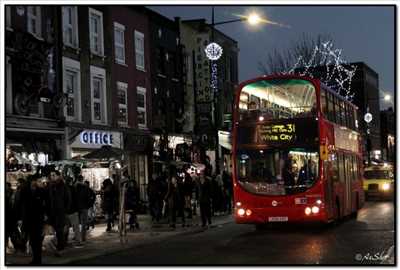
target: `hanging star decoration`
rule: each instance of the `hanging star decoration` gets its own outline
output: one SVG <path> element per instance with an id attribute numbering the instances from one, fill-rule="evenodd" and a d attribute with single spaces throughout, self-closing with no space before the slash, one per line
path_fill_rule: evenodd
<path id="1" fill-rule="evenodd" d="M 351 86 L 352 80 L 355 75 L 357 67 L 353 65 L 349 65 L 342 57 L 342 49 L 335 49 L 332 41 L 326 41 L 314 47 L 311 57 L 307 61 L 303 56 L 299 56 L 295 64 L 287 71 L 281 73 L 286 74 L 297 74 L 313 78 L 318 77 L 319 80 L 338 93 L 346 98 L 347 100 L 352 101 L 354 94 L 352 91 Z M 320 68 L 323 67 L 317 75 L 316 68 Z"/>

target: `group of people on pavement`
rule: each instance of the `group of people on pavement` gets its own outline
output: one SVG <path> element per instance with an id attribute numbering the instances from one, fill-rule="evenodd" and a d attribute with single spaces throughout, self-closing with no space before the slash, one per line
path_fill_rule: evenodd
<path id="1" fill-rule="evenodd" d="M 59 257 L 61 251 L 64 250 L 68 242 L 68 235 L 71 226 L 73 230 L 75 244 L 79 246 L 86 241 L 86 235 L 88 215 L 88 211 L 93 205 L 95 201 L 95 192 L 89 187 L 89 183 L 80 175 L 75 179 L 67 177 L 64 179 L 59 171 L 53 170 L 44 176 L 39 174 L 29 175 L 26 179 L 22 178 L 18 179 L 18 185 L 15 191 L 11 188 L 11 184 L 7 182 L 6 189 L 6 239 L 5 243 L 7 248 L 10 240 L 17 252 L 26 252 L 28 241 L 32 255 L 32 259 L 31 264 L 38 265 L 42 263 L 42 248 L 44 237 L 45 228 L 51 227 L 55 233 L 56 253 Z"/>
<path id="2" fill-rule="evenodd" d="M 167 171 L 163 171 L 151 179 L 148 186 L 149 207 L 153 222 L 159 222 L 163 217 L 167 217 L 169 221 L 170 227 L 175 228 L 177 216 L 181 218 L 182 227 L 186 227 L 186 218 L 192 219 L 192 215 L 196 215 L 196 206 L 200 205 L 200 211 L 202 226 L 211 225 L 211 216 L 231 212 L 232 204 L 232 189 L 230 177 L 225 170 L 222 174 L 213 177 L 210 170 L 205 170 L 198 174 L 192 175 L 188 173 L 186 168 L 179 172 L 176 167 L 170 166 Z"/>
<path id="3" fill-rule="evenodd" d="M 16 190 L 12 190 L 10 182 L 6 186 L 6 249 L 10 240 L 16 252 L 26 252 L 28 242 L 33 256 L 31 264 L 38 265 L 42 263 L 42 249 L 45 232 L 50 230 L 54 233 L 55 256 L 61 256 L 61 252 L 69 243 L 79 248 L 86 242 L 89 225 L 88 217 L 90 211 L 93 211 L 96 198 L 96 194 L 90 187 L 88 181 L 80 174 L 75 177 L 62 176 L 59 170 L 54 169 L 46 172 L 46 175 L 40 174 L 29 175 L 26 179 L 19 178 Z M 212 225 L 211 216 L 231 212 L 232 188 L 230 177 L 225 171 L 220 175 L 212 176 L 209 168 L 198 174 L 192 175 L 188 173 L 186 168 L 182 171 L 171 165 L 167 170 L 161 172 L 150 180 L 147 190 L 150 214 L 154 223 L 158 223 L 163 219 L 167 219 L 170 227 L 175 229 L 177 217 L 181 217 L 182 227 L 186 227 L 186 219 L 192 219 L 197 213 L 197 206 L 199 206 L 202 226 Z M 127 223 L 131 231 L 140 228 L 137 216 L 141 209 L 140 190 L 137 183 L 125 170 L 120 178 L 116 175 L 103 181 L 101 191 L 101 206 L 107 225 L 106 232 L 112 232 L 117 216 L 121 217 L 123 211 L 124 222 L 126 213 L 129 217 Z M 72 228 L 74 238 L 69 237 L 69 233 Z M 123 199 L 123 208 L 120 207 Z M 67 243 L 72 238 L 73 242 Z"/>

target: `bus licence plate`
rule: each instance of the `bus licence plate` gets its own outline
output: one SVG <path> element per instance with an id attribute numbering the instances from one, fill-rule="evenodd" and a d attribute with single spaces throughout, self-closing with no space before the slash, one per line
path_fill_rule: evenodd
<path id="1" fill-rule="evenodd" d="M 286 222 L 288 221 L 288 217 L 286 216 L 282 217 L 269 217 L 268 220 L 270 222 Z"/>

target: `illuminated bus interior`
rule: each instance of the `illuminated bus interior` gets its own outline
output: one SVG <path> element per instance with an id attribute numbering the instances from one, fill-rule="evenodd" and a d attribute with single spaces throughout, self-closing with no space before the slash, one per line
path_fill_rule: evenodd
<path id="1" fill-rule="evenodd" d="M 239 183 L 243 188 L 252 193 L 266 195 L 285 195 L 303 192 L 312 187 L 318 178 L 319 155 L 317 147 L 313 148 L 294 148 L 289 147 L 285 148 L 257 150 L 253 149 L 241 149 L 237 151 L 237 175 Z"/>
<path id="2" fill-rule="evenodd" d="M 261 117 L 266 120 L 271 119 L 277 119 L 300 118 L 308 117 L 316 115 L 316 96 L 314 84 L 306 80 L 294 79 L 274 79 L 272 80 L 262 80 L 251 83 L 242 88 L 240 95 L 239 107 L 240 115 L 240 120 L 247 120 Z"/>

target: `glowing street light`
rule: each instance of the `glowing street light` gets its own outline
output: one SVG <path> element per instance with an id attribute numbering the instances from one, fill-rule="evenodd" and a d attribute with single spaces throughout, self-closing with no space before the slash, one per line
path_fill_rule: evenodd
<path id="1" fill-rule="evenodd" d="M 248 23 L 251 25 L 256 25 L 260 23 L 261 19 L 259 15 L 255 13 L 251 13 L 253 14 L 250 14 L 247 18 Z"/>
<path id="2" fill-rule="evenodd" d="M 391 100 L 391 96 L 388 94 L 386 94 L 383 99 L 386 101 L 390 101 Z"/>

